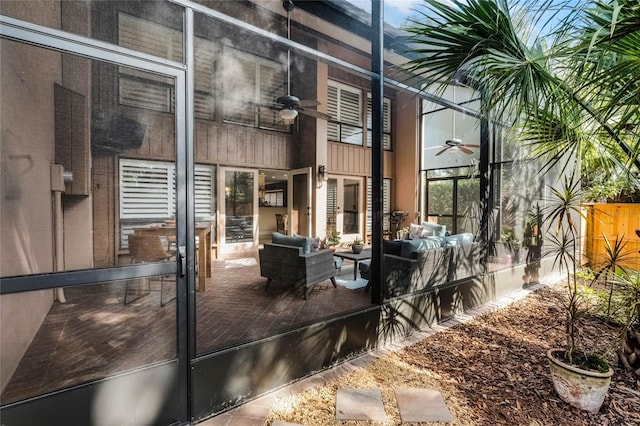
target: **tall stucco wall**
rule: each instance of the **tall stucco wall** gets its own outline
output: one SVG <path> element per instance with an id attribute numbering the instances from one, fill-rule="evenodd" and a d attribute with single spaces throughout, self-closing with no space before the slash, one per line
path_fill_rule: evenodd
<path id="1" fill-rule="evenodd" d="M 1 213 L 0 228 L 0 273 L 2 277 L 52 271 L 53 266 L 52 244 L 52 218 L 50 180 L 50 165 L 54 160 L 54 115 L 53 100 L 54 82 L 61 82 L 61 54 L 5 40 L 0 43 L 1 94 L 1 114 L 2 188 L 0 192 Z M 47 290 L 0 296 L 0 389 L 4 389 L 53 302 L 52 292 Z M 23 19 L 59 28 L 60 10 L 57 2 L 41 2 L 32 10 L 18 2 L 4 5 L 3 13 L 11 12 L 6 8 L 23 7 Z M 11 15 L 20 17 L 17 10 Z"/>

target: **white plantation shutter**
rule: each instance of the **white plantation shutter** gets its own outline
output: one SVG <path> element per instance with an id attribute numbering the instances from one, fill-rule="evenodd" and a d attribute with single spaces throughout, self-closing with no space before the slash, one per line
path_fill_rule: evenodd
<path id="1" fill-rule="evenodd" d="M 150 84 L 145 84 L 143 81 L 124 78 L 120 78 L 119 83 L 119 100 L 120 104 L 134 107 L 143 108 L 163 112 L 172 112 L 172 92 L 169 86 Z"/>
<path id="2" fill-rule="evenodd" d="M 384 98 L 383 123 L 383 149 L 387 150 L 391 150 L 391 100 L 388 98 Z M 371 94 L 368 92 L 367 99 L 367 146 L 371 148 L 372 142 L 372 133 L 370 129 L 372 128 L 372 113 Z"/>
<path id="3" fill-rule="evenodd" d="M 213 190 L 215 181 L 215 175 L 212 167 L 206 166 L 196 165 L 194 170 L 195 184 L 195 214 L 197 219 L 209 219 L 215 213 L 214 203 L 215 199 Z"/>
<path id="4" fill-rule="evenodd" d="M 183 49 L 182 32 L 151 22 L 122 13 L 120 13 L 118 24 L 119 45 L 132 49 L 178 62 L 183 62 Z M 124 105 L 164 112 L 174 112 L 174 95 L 173 80 L 170 78 L 125 67 L 119 67 L 119 103 Z M 213 119 L 214 115 L 214 43 L 210 40 L 195 37 L 195 82 L 194 105 L 195 115 L 200 118 Z"/>
<path id="5" fill-rule="evenodd" d="M 215 54 L 214 49 L 214 44 L 212 41 L 196 37 L 194 38 L 195 78 L 194 109 L 196 117 L 208 119 L 214 119 L 214 58 Z"/>
<path id="6" fill-rule="evenodd" d="M 128 235 L 133 232 L 134 227 L 161 221 L 175 216 L 175 165 L 169 162 L 120 159 L 120 196 L 121 248 L 126 248 Z M 215 212 L 215 171 L 214 166 L 196 165 L 194 170 L 195 184 L 195 200 L 196 218 L 208 220 Z"/>
<path id="7" fill-rule="evenodd" d="M 273 104 L 279 96 L 287 95 L 286 73 L 286 69 L 281 65 L 275 62 L 260 60 L 257 65 L 258 75 L 258 103 L 263 104 Z M 280 119 L 277 111 L 262 107 L 260 110 L 260 125 L 264 125 L 272 127 L 277 124 Z"/>
<path id="8" fill-rule="evenodd" d="M 183 56 L 182 32 L 145 20 L 122 13 L 118 14 L 118 29 L 119 45 L 125 47 L 178 62 L 182 62 Z"/>
<path id="9" fill-rule="evenodd" d="M 329 121 L 327 131 L 328 140 L 339 141 L 340 132 L 339 128 L 339 124 L 333 121 L 338 121 L 338 105 L 339 101 L 338 96 L 338 88 L 330 82 L 328 88 L 328 98 L 327 111 L 330 116 L 332 121 Z"/>
<path id="10" fill-rule="evenodd" d="M 120 219 L 155 219 L 173 216 L 173 168 L 170 163 L 166 163 L 123 159 L 120 163 Z"/>
<path id="11" fill-rule="evenodd" d="M 256 108 L 252 105 L 256 100 L 257 86 L 255 61 L 250 56 L 230 47 L 225 47 L 224 52 L 223 64 L 224 82 L 224 115 L 225 121 L 241 124 L 256 125 L 257 121 L 256 116 Z"/>
<path id="12" fill-rule="evenodd" d="M 383 179 L 383 230 L 386 231 L 390 230 L 390 220 L 389 215 L 391 211 L 390 197 L 391 195 L 391 179 Z M 367 220 L 366 225 L 367 233 L 372 233 L 372 179 L 367 177 Z"/>
<path id="13" fill-rule="evenodd" d="M 333 81 L 329 81 L 328 86 L 328 112 L 332 119 L 328 127 L 328 139 L 353 144 L 362 145 L 362 91 L 356 88 L 340 83 Z"/>
<path id="14" fill-rule="evenodd" d="M 327 221 L 326 226 L 326 232 L 337 231 L 337 215 L 338 197 L 338 193 L 337 180 L 333 179 L 329 179 L 327 182 L 326 214 Z"/>
<path id="15" fill-rule="evenodd" d="M 277 122 L 279 118 L 277 111 L 266 107 L 259 107 L 255 105 L 273 105 L 277 98 L 287 94 L 286 79 L 286 67 L 281 63 L 260 57 L 225 46 L 223 65 L 225 76 L 224 98 L 225 104 L 225 120 L 230 122 L 287 131 L 289 127 Z"/>

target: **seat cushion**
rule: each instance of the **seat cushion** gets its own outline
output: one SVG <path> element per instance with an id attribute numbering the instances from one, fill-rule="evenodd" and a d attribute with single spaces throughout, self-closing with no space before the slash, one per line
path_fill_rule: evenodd
<path id="1" fill-rule="evenodd" d="M 343 259 L 339 257 L 334 256 L 333 258 L 334 262 L 334 265 L 336 269 L 340 270 L 343 264 Z"/>
<path id="2" fill-rule="evenodd" d="M 402 240 L 383 240 L 383 253 L 388 254 L 399 256 L 401 255 L 401 248 Z"/>
<path id="3" fill-rule="evenodd" d="M 454 246 L 458 245 L 469 244 L 473 242 L 474 237 L 472 233 L 462 233 L 458 234 L 454 234 L 450 236 L 445 237 L 447 247 L 448 246 Z"/>
<path id="4" fill-rule="evenodd" d="M 417 259 L 417 255 L 419 252 L 423 252 L 430 249 L 438 248 L 436 241 L 429 239 L 417 239 L 413 240 L 403 240 L 401 248 L 401 256 L 406 258 L 413 259 Z"/>
<path id="5" fill-rule="evenodd" d="M 366 277 L 370 270 L 371 259 L 367 259 L 360 262 L 359 261 L 358 268 L 361 274 L 362 277 L 363 273 Z"/>

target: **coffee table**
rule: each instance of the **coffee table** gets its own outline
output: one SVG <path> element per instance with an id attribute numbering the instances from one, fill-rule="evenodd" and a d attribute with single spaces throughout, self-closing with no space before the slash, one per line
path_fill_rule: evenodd
<path id="1" fill-rule="evenodd" d="M 363 249 L 360 253 L 356 254 L 351 251 L 346 251 L 334 252 L 333 255 L 340 258 L 350 260 L 354 262 L 354 280 L 358 279 L 357 278 L 358 270 L 358 263 L 363 260 L 371 259 L 372 255 L 371 249 Z"/>

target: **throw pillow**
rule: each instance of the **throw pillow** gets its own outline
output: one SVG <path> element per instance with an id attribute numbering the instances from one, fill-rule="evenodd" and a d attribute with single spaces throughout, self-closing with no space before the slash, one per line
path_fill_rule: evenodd
<path id="1" fill-rule="evenodd" d="M 419 239 L 424 229 L 424 227 L 420 225 L 412 224 L 410 225 L 409 234 L 409 239 L 413 240 L 414 239 Z"/>
<path id="2" fill-rule="evenodd" d="M 306 237 L 298 235 L 294 233 L 292 236 L 296 238 L 300 238 L 303 239 L 302 248 L 303 246 L 303 253 L 306 254 L 310 253 L 312 251 L 313 239 L 309 237 Z"/>
<path id="3" fill-rule="evenodd" d="M 303 247 L 303 253 L 306 254 L 310 253 L 311 247 L 311 240 L 305 237 L 297 236 L 287 236 L 278 232 L 272 232 L 272 243 L 276 244 L 283 245 L 298 247 Z"/>
<path id="4" fill-rule="evenodd" d="M 434 236 L 434 231 L 431 229 L 425 229 L 427 228 L 423 229 L 422 233 L 420 237 L 421 238 L 427 238 L 433 236 Z"/>
<path id="5" fill-rule="evenodd" d="M 439 236 L 443 236 L 443 238 L 446 234 L 446 225 L 442 225 L 428 222 L 423 222 L 422 225 L 425 229 L 430 229 L 435 233 L 432 235 Z"/>

